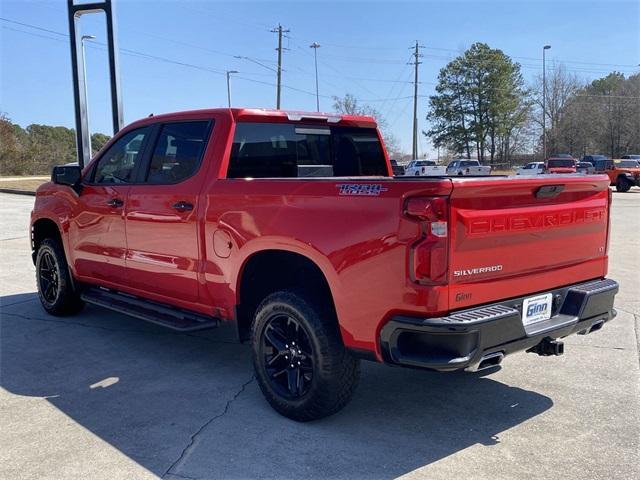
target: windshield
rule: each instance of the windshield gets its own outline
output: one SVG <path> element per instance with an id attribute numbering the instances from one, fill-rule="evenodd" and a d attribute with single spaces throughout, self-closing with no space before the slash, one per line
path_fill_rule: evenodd
<path id="1" fill-rule="evenodd" d="M 570 168 L 575 167 L 575 161 L 570 159 L 552 159 L 548 160 L 547 164 L 549 168 Z"/>
<path id="2" fill-rule="evenodd" d="M 388 176 L 385 156 L 375 128 L 364 128 L 268 123 L 238 123 L 236 127 L 228 171 L 227 178 L 331 177 L 346 176 Z"/>
<path id="3" fill-rule="evenodd" d="M 640 155 L 626 155 L 624 158 L 626 159 L 639 160 L 640 160 Z"/>
<path id="4" fill-rule="evenodd" d="M 621 160 L 623 161 L 616 162 L 615 165 L 619 168 L 636 168 L 640 167 L 640 163 L 638 161 L 634 160 Z"/>

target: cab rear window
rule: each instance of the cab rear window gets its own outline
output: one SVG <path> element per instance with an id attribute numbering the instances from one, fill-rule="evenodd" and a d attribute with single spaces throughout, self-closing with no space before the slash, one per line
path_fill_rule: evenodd
<path id="1" fill-rule="evenodd" d="M 330 126 L 264 123 L 237 123 L 235 131 L 227 178 L 337 177 L 348 176 L 387 176 L 388 172 L 383 150 L 376 129 Z"/>
<path id="2" fill-rule="evenodd" d="M 565 159 L 552 159 L 548 160 L 548 167 L 553 168 L 569 168 L 577 166 L 575 160 Z"/>

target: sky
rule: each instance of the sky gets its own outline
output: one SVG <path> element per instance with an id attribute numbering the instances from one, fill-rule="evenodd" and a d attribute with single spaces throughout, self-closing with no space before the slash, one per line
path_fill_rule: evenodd
<path id="1" fill-rule="evenodd" d="M 411 152 L 413 75 L 410 47 L 417 41 L 424 46 L 419 71 L 419 129 L 427 129 L 428 95 L 432 94 L 439 70 L 474 42 L 484 42 L 503 51 L 521 64 L 525 79 L 532 82 L 542 71 L 542 45 L 549 44 L 547 69 L 559 63 L 586 80 L 602 77 L 614 70 L 629 74 L 640 72 L 640 1 L 571 0 L 557 1 L 348 1 L 337 2 L 311 1 L 222 1 L 115 0 L 125 124 L 153 113 L 202 108 L 227 106 L 226 70 L 240 71 L 232 76 L 232 104 L 237 107 L 275 108 L 276 35 L 270 31 L 280 23 L 288 30 L 284 43 L 282 108 L 314 111 L 316 102 L 313 51 L 308 45 L 318 41 L 320 110 L 332 111 L 332 97 L 349 93 L 380 112 L 406 152 Z M 73 127 L 74 121 L 66 0 L 31 1 L 0 0 L 0 111 L 22 127 L 35 123 Z M 112 133 L 104 16 L 96 14 L 80 19 L 81 34 L 94 35 L 97 40 L 87 42 L 87 70 L 91 132 Z M 433 150 L 427 139 L 420 135 L 419 154 L 433 156 Z"/>

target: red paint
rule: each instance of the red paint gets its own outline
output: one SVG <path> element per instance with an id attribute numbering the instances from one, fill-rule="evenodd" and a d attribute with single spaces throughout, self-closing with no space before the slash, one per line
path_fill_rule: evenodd
<path id="1" fill-rule="evenodd" d="M 214 127 L 200 168 L 194 176 L 176 185 L 85 186 L 79 197 L 70 188 L 49 183 L 39 188 L 31 223 L 46 217 L 58 224 L 73 274 L 80 281 L 102 285 L 177 306 L 232 319 L 235 306 L 240 302 L 238 288 L 245 263 L 253 254 L 270 248 L 299 253 L 316 263 L 330 286 L 345 345 L 374 352 L 380 357 L 377 334 L 392 314 L 435 316 L 456 309 L 540 291 L 604 276 L 607 268 L 608 176 L 505 178 L 501 177 L 403 180 L 384 177 L 360 179 L 225 179 L 236 121 L 290 122 L 286 113 L 260 110 L 216 109 L 154 116 L 133 123 L 118 135 L 147 124 L 188 119 L 214 120 Z M 565 189 L 555 198 L 535 198 L 535 192 L 541 185 L 562 183 Z M 345 116 L 339 125 L 374 126 L 372 118 Z M 433 237 L 430 222 L 447 221 L 446 236 Z M 381 184 L 379 195 L 353 195 L 360 185 L 369 192 L 371 184 Z M 171 206 L 181 200 L 194 204 L 193 211 L 178 212 Z M 125 202 L 121 208 L 106 207 L 106 201 L 117 196 Z M 301 119 L 296 124 L 327 125 L 324 119 Z M 475 270 L 482 273 L 458 276 L 454 272 Z"/>

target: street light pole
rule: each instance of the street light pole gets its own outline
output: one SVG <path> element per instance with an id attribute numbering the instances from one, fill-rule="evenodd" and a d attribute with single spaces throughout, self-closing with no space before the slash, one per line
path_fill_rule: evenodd
<path id="1" fill-rule="evenodd" d="M 547 156 L 546 118 L 546 55 L 546 51 L 552 47 L 549 45 L 544 45 L 543 48 L 543 160 L 546 160 Z"/>
<path id="2" fill-rule="evenodd" d="M 228 102 L 228 107 L 231 108 L 231 104 L 230 75 L 233 74 L 239 73 L 238 71 L 234 70 L 227 70 L 226 73 L 227 86 Z"/>
<path id="3" fill-rule="evenodd" d="M 317 54 L 317 50 L 320 46 L 320 44 L 316 42 L 313 42 L 309 47 L 314 49 L 315 76 L 316 96 L 316 104 L 317 108 L 316 111 L 320 112 L 319 103 L 319 98 L 318 79 L 318 75 Z"/>
<path id="4" fill-rule="evenodd" d="M 83 72 L 84 93 L 86 109 L 86 114 L 87 130 L 89 133 L 89 117 L 88 94 L 87 79 L 86 68 L 85 45 L 85 40 L 92 40 L 96 38 L 95 36 L 91 35 L 81 35 L 81 61 Z M 91 137 L 90 132 L 87 139 L 88 143 L 88 150 L 91 157 L 92 154 Z"/>

